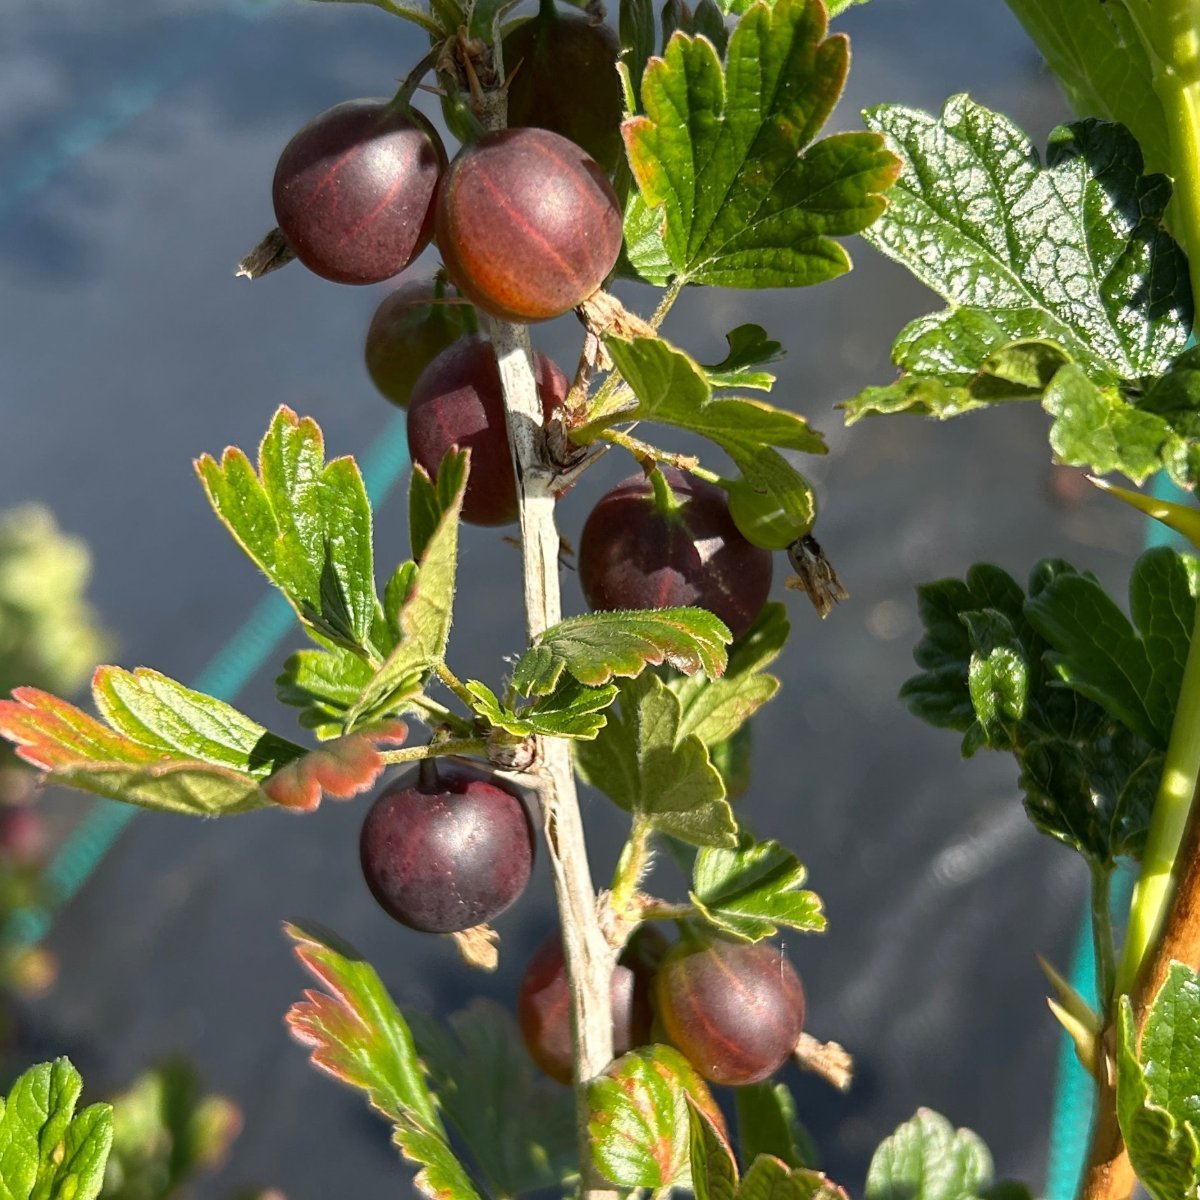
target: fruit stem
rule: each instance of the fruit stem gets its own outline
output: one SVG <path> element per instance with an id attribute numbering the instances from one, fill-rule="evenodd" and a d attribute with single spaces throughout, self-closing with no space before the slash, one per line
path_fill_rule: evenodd
<path id="1" fill-rule="evenodd" d="M 669 482 L 663 472 L 656 464 L 652 463 L 647 469 L 646 474 L 653 490 L 655 509 L 660 515 L 667 516 L 680 507 L 680 503 L 672 490 Z"/>
<path id="2" fill-rule="evenodd" d="M 573 1082 L 582 1200 L 618 1200 L 619 1193 L 599 1175 L 592 1156 L 587 1083 L 606 1068 L 613 1058 L 611 982 L 617 956 L 603 932 L 589 863 L 569 743 L 566 739 L 539 737 L 533 774 L 540 796 L 543 825 L 559 914 L 566 974 L 570 990 L 570 1014 L 573 1048 Z M 527 633 L 530 643 L 561 619 L 559 560 L 561 541 L 555 521 L 555 468 L 546 449 L 541 401 L 536 386 L 528 327 L 488 317 L 484 321 L 497 358 L 505 403 L 508 440 L 516 476 Z M 482 115 L 489 132 L 507 125 L 507 99 L 503 90 L 489 94 Z M 503 70 L 497 37 L 495 69 L 502 78 Z"/>
<path id="3" fill-rule="evenodd" d="M 385 764 L 394 765 L 433 759 L 442 756 L 471 756 L 487 758 L 487 744 L 483 738 L 460 738 L 441 740 L 418 746 L 380 752 L 380 757 Z"/>
<path id="4" fill-rule="evenodd" d="M 440 40 L 415 66 L 403 80 L 389 107 L 407 112 L 411 107 L 412 98 L 425 76 L 436 66 L 442 51 Z"/>

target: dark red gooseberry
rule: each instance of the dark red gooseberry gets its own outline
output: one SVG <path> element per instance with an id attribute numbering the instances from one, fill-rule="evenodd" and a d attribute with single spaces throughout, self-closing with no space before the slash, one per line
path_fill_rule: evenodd
<path id="1" fill-rule="evenodd" d="M 623 115 L 623 97 L 616 67 L 621 45 L 612 27 L 576 12 L 556 13 L 552 9 L 518 24 L 503 38 L 504 65 L 511 77 L 508 92 L 508 122 L 510 127 L 531 126 L 559 133 L 585 150 L 607 172 L 613 172 L 624 150 L 620 128 Z"/>
<path id="2" fill-rule="evenodd" d="M 616 262 L 622 243 L 622 214 L 615 194 L 601 167 L 570 140 L 544 129 L 520 128 L 489 133 L 462 149 L 443 176 L 437 199 L 436 236 L 447 271 L 462 293 L 486 312 L 506 320 L 528 322 L 553 318 L 577 306 L 600 286 Z"/>
<path id="3" fill-rule="evenodd" d="M 533 827 L 522 799 L 488 773 L 460 765 L 428 762 L 391 785 L 374 802 L 361 829 L 360 850 L 364 878 L 377 901 L 396 921 L 416 930 L 437 933 L 459 932 L 491 920 L 508 908 L 524 889 L 531 873 L 535 847 Z"/>
<path id="4" fill-rule="evenodd" d="M 592 610 L 646 609 L 692 605 L 708 609 L 726 623 L 736 639 L 749 628 L 768 598 L 773 572 L 771 551 L 751 545 L 733 523 L 723 490 L 677 470 L 663 471 L 675 501 L 665 509 L 645 475 L 631 476 L 604 495 L 590 513 L 581 536 L 578 559 L 579 575 L 585 596 Z"/>
<path id="5" fill-rule="evenodd" d="M 415 381 L 435 357 L 476 326 L 473 309 L 460 301 L 454 289 L 433 279 L 406 280 L 382 300 L 373 317 L 366 336 L 365 359 L 368 372 L 374 384 L 383 396 L 401 408 L 407 407 Z"/>
<path id="6" fill-rule="evenodd" d="M 293 137 L 281 155 L 274 175 L 273 198 L 277 222 L 290 247 L 311 271 L 335 282 L 358 284 L 378 282 L 396 275 L 412 262 L 431 239 L 433 231 L 433 199 L 447 158 L 436 131 L 420 113 L 395 107 L 386 99 L 346 101 L 317 116 Z"/>
<path id="7" fill-rule="evenodd" d="M 478 525 L 502 525 L 517 519 L 516 483 L 507 438 L 503 392 L 495 353 L 490 343 L 480 336 L 461 339 L 432 361 L 413 386 L 408 415 L 408 437 L 411 457 L 433 476 L 450 446 L 471 449 L 471 466 L 462 513 L 464 519 Z M 534 353 L 535 376 L 545 418 L 554 413 L 563 403 L 569 386 L 564 374 L 545 355 Z"/>
<path id="8" fill-rule="evenodd" d="M 563 1084 L 571 1083 L 573 1063 L 569 1005 L 570 999 L 560 935 L 555 933 L 543 942 L 527 966 L 518 993 L 517 1014 L 524 1041 L 533 1061 L 547 1075 Z M 614 1052 L 616 1056 L 650 1041 L 653 1013 L 651 996 L 654 973 L 667 945 L 658 931 L 642 929 L 625 949 L 613 974 L 611 988 Z"/>
<path id="9" fill-rule="evenodd" d="M 702 1076 L 714 1083 L 742 1086 L 768 1078 L 788 1060 L 804 1027 L 805 997 L 799 978 L 779 948 L 766 942 L 753 944 L 717 938 L 709 943 L 681 942 L 668 954 L 656 978 L 655 994 L 662 1023 L 670 1039 Z"/>

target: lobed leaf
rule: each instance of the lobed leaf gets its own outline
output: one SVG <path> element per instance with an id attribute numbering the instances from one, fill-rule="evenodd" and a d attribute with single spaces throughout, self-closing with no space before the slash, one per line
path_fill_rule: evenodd
<path id="1" fill-rule="evenodd" d="M 968 1129 L 955 1129 L 944 1117 L 927 1109 L 922 1109 L 877 1147 L 868 1171 L 864 1200 L 988 1200 L 999 1191 L 994 1182 L 991 1155 L 980 1138 Z M 1020 1185 L 1003 1184 L 1005 1200 L 1029 1200 L 1029 1191 Z"/>
<path id="2" fill-rule="evenodd" d="M 661 1189 L 690 1186 L 689 1155 L 689 1098 L 716 1121 L 721 1119 L 708 1087 L 688 1061 L 674 1047 L 656 1044 L 626 1053 L 588 1085 L 589 1132 L 596 1169 L 617 1187 Z"/>
<path id="3" fill-rule="evenodd" d="M 542 633 L 514 667 L 513 686 L 525 696 L 546 696 L 560 685 L 564 672 L 586 687 L 607 685 L 614 677 L 634 678 L 648 666 L 668 663 L 688 675 L 701 670 L 717 678 L 723 673 L 726 662 L 725 647 L 732 638 L 725 624 L 709 611 L 691 606 L 650 610 L 598 612 L 568 618 Z"/>
<path id="4" fill-rule="evenodd" d="M 196 461 L 196 469 L 212 507 L 239 545 L 283 593 L 307 628 L 339 644 L 368 650 L 380 606 L 374 589 L 371 508 L 356 464 L 347 457 L 325 463 L 323 435 L 311 417 L 302 420 L 287 406 L 278 409 L 260 446 L 258 474 L 242 450 L 227 447 L 219 463 L 207 454 Z"/>
<path id="5" fill-rule="evenodd" d="M 696 856 L 690 899 L 707 921 L 730 935 L 752 942 L 775 936 L 780 926 L 807 932 L 823 932 L 826 923 L 821 900 L 813 891 L 801 890 L 808 873 L 795 855 L 774 841 L 758 842 L 744 831 L 735 848 L 703 847 Z"/>
<path id="6" fill-rule="evenodd" d="M 450 1148 L 420 1062 L 411 1031 L 372 967 L 352 948 L 324 929 L 289 924 L 284 927 L 304 968 L 327 990 L 310 990 L 289 1011 L 285 1020 L 295 1040 L 311 1049 L 310 1059 L 317 1068 L 366 1094 L 369 1103 L 395 1126 L 394 1139 L 406 1158 L 420 1168 L 414 1183 L 422 1194 L 440 1199 L 479 1200 L 474 1187 Z"/>
<path id="7" fill-rule="evenodd" d="M 748 323 L 740 325 L 725 335 L 729 351 L 720 363 L 701 367 L 711 388 L 748 388 L 770 392 L 777 378 L 768 372 L 754 369 L 784 358 L 785 354 L 782 344 L 768 337 L 765 330 L 757 324 Z"/>
<path id="8" fill-rule="evenodd" d="M 407 1014 L 417 1049 L 436 1092 L 438 1103 L 495 1195 L 516 1196 L 555 1186 L 578 1170 L 574 1107 L 564 1103 L 561 1089 L 535 1072 L 513 1018 L 498 1004 L 479 998 L 443 1023 L 421 1014 Z"/>
<path id="9" fill-rule="evenodd" d="M 654 830 L 697 846 L 735 846 L 737 825 L 725 797 L 725 786 L 702 741 L 694 734 L 680 735 L 681 709 L 677 698 L 656 675 L 648 673 L 620 685 L 620 710 L 610 710 L 606 724 L 594 740 L 576 745 L 576 765 L 581 776 Z"/>
<path id="10" fill-rule="evenodd" d="M 617 699 L 617 686 L 588 687 L 569 677 L 563 677 L 549 694 L 539 697 L 531 704 L 512 709 L 503 704 L 491 690 L 478 681 L 468 681 L 466 687 L 474 698 L 474 713 L 492 726 L 518 738 L 534 735 L 563 737 L 584 740 L 594 739 L 607 720 L 604 711 Z"/>
<path id="11" fill-rule="evenodd" d="M 626 245 L 631 266 L 650 282 L 663 283 L 669 278 L 734 287 L 791 287 L 832 279 L 850 269 L 848 254 L 833 238 L 861 231 L 884 210 L 883 192 L 897 175 L 898 163 L 875 133 L 842 133 L 811 144 L 841 94 L 848 65 L 848 40 L 842 35 L 826 38 L 826 9 L 814 0 L 778 0 L 747 5 L 732 34 L 722 65 L 718 47 L 708 37 L 677 32 L 669 38 L 662 57 L 649 60 L 642 77 L 640 93 L 644 115 L 626 120 L 623 130 L 638 194 L 627 211 Z"/>
<path id="12" fill-rule="evenodd" d="M 100 1194 L 113 1136 L 113 1113 L 109 1104 L 94 1104 L 76 1114 L 83 1081 L 66 1057 L 29 1068 L 14 1082 L 6 1098 L 0 1100 L 0 1199 L 5 1200 L 94 1200 Z"/>
<path id="13" fill-rule="evenodd" d="M 1189 967 L 1174 961 L 1159 992 L 1150 1005 L 1139 1048 L 1129 997 L 1121 996 L 1117 1027 L 1117 1110 L 1122 1133 L 1138 1178 L 1154 1200 L 1194 1195 L 1200 1185 L 1200 1100 L 1194 1083 L 1200 1068 L 1200 977 Z"/>

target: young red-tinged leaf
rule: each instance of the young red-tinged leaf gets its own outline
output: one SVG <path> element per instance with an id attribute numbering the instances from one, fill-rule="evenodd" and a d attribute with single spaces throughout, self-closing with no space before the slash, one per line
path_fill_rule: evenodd
<path id="1" fill-rule="evenodd" d="M 690 1130 L 687 1100 L 689 1096 L 721 1130 L 725 1124 L 706 1084 L 678 1051 L 669 1046 L 655 1045 L 626 1053 L 588 1086 L 589 1128 L 595 1164 L 602 1175 L 621 1188 L 645 1187 L 654 1189 L 690 1186 L 689 1154 Z"/>
<path id="2" fill-rule="evenodd" d="M 323 434 L 311 417 L 302 420 L 287 406 L 278 409 L 260 446 L 258 474 L 242 450 L 227 447 L 220 462 L 206 454 L 196 461 L 196 469 L 213 509 L 248 555 L 288 599 L 306 627 L 340 644 L 367 649 L 380 608 L 374 583 L 371 509 L 357 465 L 348 457 L 325 462 Z"/>
<path id="3" fill-rule="evenodd" d="M 826 38 L 826 9 L 816 0 L 778 0 L 749 5 L 730 38 L 723 69 L 716 47 L 707 38 L 675 33 L 661 57 L 649 61 L 640 84 L 644 115 L 627 120 L 623 130 L 639 197 L 629 208 L 627 242 L 632 266 L 651 282 L 661 283 L 671 276 L 692 282 L 749 288 L 801 286 L 833 278 L 850 269 L 849 255 L 831 238 L 861 231 L 884 210 L 883 192 L 895 178 L 900 165 L 875 133 L 844 133 L 810 144 L 828 117 L 843 87 L 850 54 L 845 36 Z M 647 208 L 658 217 L 657 248 L 648 236 Z M 671 267 L 662 271 L 663 252 Z"/>
<path id="4" fill-rule="evenodd" d="M 326 930 L 289 924 L 284 927 L 302 964 L 325 990 L 311 990 L 287 1012 L 286 1022 L 295 1039 L 311 1048 L 311 1060 L 318 1068 L 367 1095 L 369 1103 L 395 1125 L 394 1139 L 406 1157 L 420 1167 L 414 1184 L 429 1197 L 477 1200 L 477 1193 L 449 1147 L 408 1026 L 373 968 L 351 947 Z"/>
<path id="5" fill-rule="evenodd" d="M 736 1161 L 724 1132 L 716 1126 L 711 1118 L 691 1097 L 687 1097 L 689 1128 L 689 1157 L 692 1189 L 697 1200 L 734 1200 L 738 1191 L 738 1173 Z"/>
<path id="6" fill-rule="evenodd" d="M 703 669 L 710 677 L 721 677 L 727 664 L 725 646 L 732 640 L 729 630 L 718 617 L 700 608 L 684 607 L 633 611 L 599 612 L 571 617 L 543 632 L 518 662 L 513 674 L 513 686 L 525 696 L 546 696 L 558 686 L 564 671 L 582 684 L 595 688 L 609 683 L 614 677 L 635 678 L 648 666 L 667 663 L 688 675 Z"/>
<path id="7" fill-rule="evenodd" d="M 698 846 L 735 846 L 737 841 L 737 825 L 725 796 L 724 780 L 714 766 L 704 743 L 694 734 L 680 735 L 681 712 L 679 700 L 656 675 L 649 673 L 621 685 L 619 709 L 609 710 L 607 723 L 593 741 L 576 743 L 576 766 L 582 778 L 654 830 Z"/>
<path id="8" fill-rule="evenodd" d="M 55 782 L 154 809 L 208 816 L 247 811 L 270 803 L 261 786 L 274 771 L 305 755 L 304 749 L 275 736 L 220 701 L 206 697 L 153 672 L 120 672 L 114 667 L 97 672 L 97 698 L 120 724 L 119 730 L 105 725 L 67 702 L 36 689 L 18 688 L 10 701 L 0 701 L 0 734 L 14 743 L 20 758 L 46 771 Z M 167 728 L 164 698 L 174 696 L 187 706 L 177 714 L 179 722 Z M 227 737 L 214 736 L 215 727 L 223 723 Z M 130 689 L 115 688 L 118 675 Z M 193 724 L 188 723 L 197 712 L 204 715 Z M 126 703 L 114 703 L 120 691 Z"/>
<path id="9" fill-rule="evenodd" d="M 350 735 L 331 741 L 280 769 L 264 783 L 263 790 L 269 799 L 284 807 L 305 811 L 316 810 L 324 793 L 335 799 L 348 799 L 370 789 L 375 784 L 385 764 L 372 739 L 365 735 Z M 396 722 L 389 737 L 390 742 L 403 741 L 406 730 L 402 723 Z"/>

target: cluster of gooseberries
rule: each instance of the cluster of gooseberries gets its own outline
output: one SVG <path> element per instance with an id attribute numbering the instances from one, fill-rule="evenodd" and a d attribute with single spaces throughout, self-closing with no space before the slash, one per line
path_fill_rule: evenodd
<path id="1" fill-rule="evenodd" d="M 451 447 L 469 448 L 472 457 L 462 519 L 486 527 L 515 521 L 518 505 L 498 363 L 491 343 L 477 332 L 475 309 L 496 320 L 529 323 L 560 316 L 586 301 L 612 273 L 622 246 L 622 213 L 610 180 L 621 153 L 617 39 L 607 26 L 579 13 L 562 16 L 545 0 L 538 16 L 517 24 L 504 38 L 505 61 L 516 68 L 508 83 L 509 128 L 470 137 L 451 160 L 429 119 L 411 108 L 408 87 L 395 99 L 346 101 L 317 116 L 291 139 L 278 161 L 272 193 L 280 234 L 296 258 L 325 279 L 355 285 L 381 282 L 403 273 L 432 241 L 445 266 L 435 279 L 406 279 L 378 306 L 367 335 L 365 356 L 370 377 L 386 398 L 406 409 L 411 459 L 433 475 Z M 377 797 L 362 827 L 359 856 L 368 888 L 386 912 L 411 929 L 456 934 L 484 924 L 508 908 L 528 884 L 536 836 L 524 797 L 492 771 L 454 761 L 428 759 Z M 767 1077 L 787 1059 L 801 1032 L 805 1006 L 799 979 L 777 948 L 691 934 L 669 951 L 661 935 L 642 929 L 626 948 L 612 982 L 613 1029 L 618 1053 L 666 1036 L 713 1082 L 741 1084 Z M 579 572 L 586 599 L 595 611 L 697 605 L 715 612 L 738 638 L 762 610 L 772 581 L 772 555 L 744 539 L 731 516 L 725 491 L 681 471 L 653 469 L 618 484 L 599 501 L 585 523 L 579 549 Z M 535 1062 L 552 1078 L 569 1081 L 572 1058 L 562 946 L 555 935 L 534 955 L 521 986 L 518 1008 L 523 1034 Z M 534 374 L 545 420 L 559 413 L 568 392 L 568 378 L 549 358 L 537 353 Z"/>

